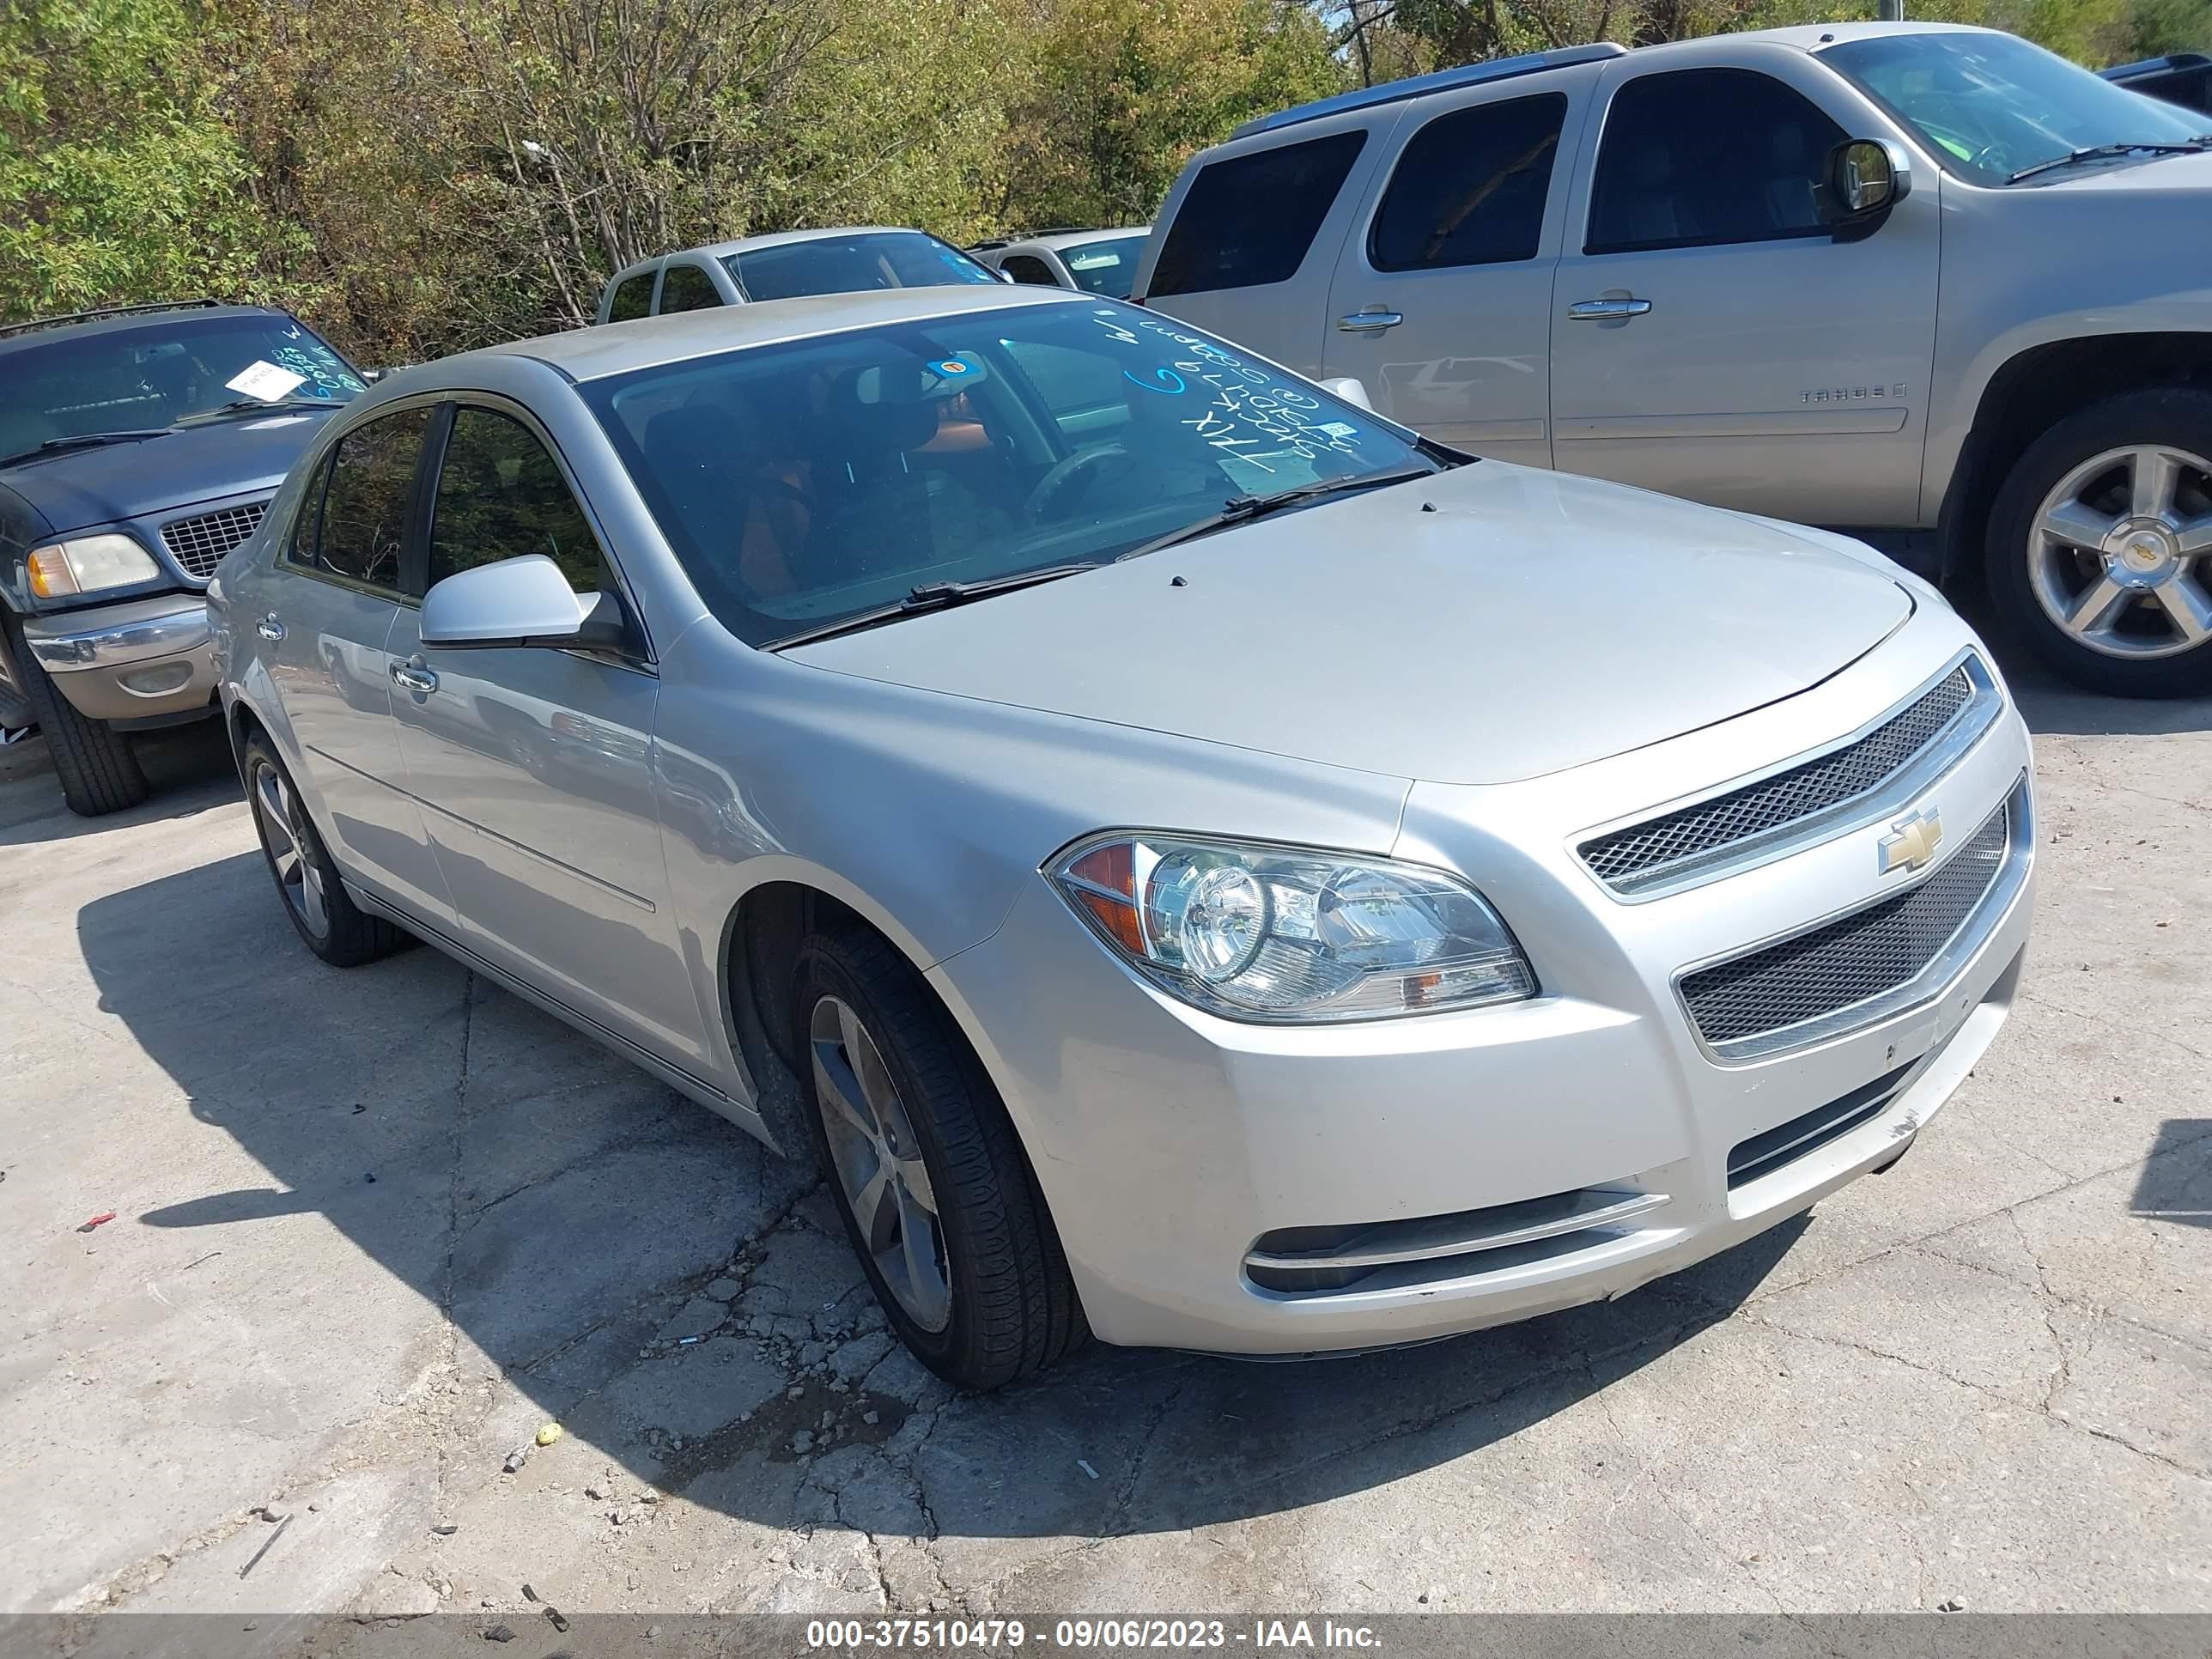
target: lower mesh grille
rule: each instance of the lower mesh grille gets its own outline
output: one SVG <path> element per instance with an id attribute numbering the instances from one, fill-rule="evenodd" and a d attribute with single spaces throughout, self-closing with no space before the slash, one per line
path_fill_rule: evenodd
<path id="1" fill-rule="evenodd" d="M 2009 803 L 1990 818 L 1952 859 L 1917 885 L 1835 921 L 1684 976 L 1680 989 L 1688 1012 L 1707 1044 L 1723 1050 L 1830 1017 L 1910 984 L 1941 956 L 1999 878 L 2007 861 L 2014 805 Z"/>
<path id="2" fill-rule="evenodd" d="M 210 579 L 223 556 L 253 534 L 266 510 L 269 502 L 258 501 L 169 521 L 161 526 L 161 538 L 173 557 L 185 574 L 201 581 Z"/>

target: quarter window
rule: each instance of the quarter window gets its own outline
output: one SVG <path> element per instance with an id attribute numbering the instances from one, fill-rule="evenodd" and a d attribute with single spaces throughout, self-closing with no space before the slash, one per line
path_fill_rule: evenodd
<path id="1" fill-rule="evenodd" d="M 577 592 L 598 592 L 605 585 L 599 544 L 557 465 L 538 438 L 518 421 L 495 410 L 465 405 L 456 410 L 437 485 L 427 574 L 431 585 L 460 571 L 524 555 L 542 554 L 555 560 Z"/>
<path id="2" fill-rule="evenodd" d="M 1356 130 L 1211 162 L 1193 180 L 1164 245 L 1147 292 L 1153 297 L 1285 282 L 1296 273 L 1366 141 L 1365 131 Z"/>
<path id="3" fill-rule="evenodd" d="M 401 586 L 401 563 L 416 469 L 431 411 L 426 408 L 403 410 L 368 422 L 340 439 L 322 489 L 319 526 L 311 543 L 307 537 L 308 516 L 313 510 L 313 491 L 291 553 L 292 562 L 311 570 L 398 594 Z"/>
<path id="4" fill-rule="evenodd" d="M 1594 254 L 1680 246 L 1714 246 L 1826 234 L 1820 214 L 1820 193 L 1830 150 L 1846 137 L 1842 129 L 1802 95 L 1764 74 L 1736 69 L 1706 69 L 1641 76 L 1623 85 L 1613 100 L 1595 169 L 1585 252 Z"/>
<path id="5" fill-rule="evenodd" d="M 1018 283 L 1054 286 L 1059 285 L 1048 267 L 1041 260 L 1030 256 L 1012 255 L 1004 258 L 1003 267 Z"/>
<path id="6" fill-rule="evenodd" d="M 1457 110 L 1428 121 L 1407 143 L 1370 233 L 1370 261 L 1377 270 L 1392 271 L 1523 261 L 1536 257 L 1548 189 L 1567 104 L 1563 94 L 1553 94 Z"/>
<path id="7" fill-rule="evenodd" d="M 684 263 L 666 266 L 663 278 L 659 305 L 660 314 L 720 307 L 724 302 L 705 270 Z"/>
<path id="8" fill-rule="evenodd" d="M 642 318 L 650 314 L 655 273 L 648 270 L 623 281 L 617 288 L 611 302 L 609 321 L 621 321 Z"/>

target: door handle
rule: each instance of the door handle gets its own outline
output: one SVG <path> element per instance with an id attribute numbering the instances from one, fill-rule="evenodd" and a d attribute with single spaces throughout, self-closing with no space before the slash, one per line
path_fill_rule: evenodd
<path id="1" fill-rule="evenodd" d="M 1401 313 L 1378 310 L 1357 312 L 1340 318 L 1337 327 L 1340 331 L 1359 333 L 1378 332 L 1400 325 L 1405 319 Z"/>
<path id="2" fill-rule="evenodd" d="M 426 695 L 434 692 L 438 685 L 438 677 L 433 671 L 404 663 L 393 663 L 390 669 L 391 678 L 396 684 L 412 692 Z"/>
<path id="3" fill-rule="evenodd" d="M 272 611 L 258 621 L 255 625 L 256 632 L 264 640 L 272 642 L 281 641 L 286 635 L 286 629 Z"/>
<path id="4" fill-rule="evenodd" d="M 1639 298 L 1608 298 L 1575 302 L 1568 307 L 1568 318 L 1576 320 L 1623 320 L 1649 313 L 1652 308 L 1651 301 Z"/>

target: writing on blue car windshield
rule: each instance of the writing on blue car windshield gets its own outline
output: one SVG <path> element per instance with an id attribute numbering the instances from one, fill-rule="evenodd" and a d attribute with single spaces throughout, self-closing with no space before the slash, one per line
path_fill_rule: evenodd
<path id="1" fill-rule="evenodd" d="M 46 343 L 31 338 L 0 356 L 0 457 L 14 458 L 106 432 L 155 432 L 239 406 L 346 403 L 366 388 L 337 352 L 296 320 L 276 314 L 177 315 L 153 317 L 139 325 L 63 334 Z"/>
<path id="2" fill-rule="evenodd" d="M 1102 301 L 991 310 L 722 353 L 586 383 L 582 388 L 693 582 L 726 628 L 752 643 L 772 643 L 885 606 L 933 584 L 988 582 L 1033 570 L 1104 562 L 1219 511 L 1228 501 L 1433 465 L 1407 439 L 1363 410 L 1183 325 L 1121 304 Z"/>

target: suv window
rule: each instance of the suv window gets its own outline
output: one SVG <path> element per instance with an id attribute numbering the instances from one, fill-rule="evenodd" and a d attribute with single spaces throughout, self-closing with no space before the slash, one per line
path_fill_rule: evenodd
<path id="1" fill-rule="evenodd" d="M 1566 97 L 1557 93 L 1465 108 L 1437 117 L 1422 126 L 1406 146 L 1376 215 L 1369 239 L 1369 260 L 1376 270 L 1389 271 L 1524 261 L 1536 256 L 1551 176 L 1567 106 Z"/>
<path id="2" fill-rule="evenodd" d="M 648 270 L 623 281 L 616 289 L 611 303 L 609 321 L 632 320 L 650 314 L 655 272 Z"/>
<path id="3" fill-rule="evenodd" d="M 1048 267 L 1041 260 L 1031 256 L 1012 255 L 1003 259 L 1003 267 L 1018 283 L 1055 286 L 1059 285 Z"/>
<path id="4" fill-rule="evenodd" d="M 723 302 L 708 276 L 698 267 L 684 264 L 671 264 L 664 271 L 659 311 L 662 314 L 720 307 Z"/>
<path id="5" fill-rule="evenodd" d="M 557 562 L 576 592 L 598 592 L 604 586 L 599 546 L 556 462 L 535 434 L 510 416 L 486 409 L 465 405 L 456 410 L 445 452 L 434 498 L 427 577 L 431 584 L 465 569 L 529 554 L 544 554 Z"/>
<path id="6" fill-rule="evenodd" d="M 1362 129 L 1229 158 L 1206 165 L 1194 179 L 1164 241 L 1147 291 L 1152 297 L 1285 282 L 1296 273 L 1367 138 Z"/>
<path id="7" fill-rule="evenodd" d="M 425 408 L 403 410 L 370 421 L 343 437 L 333 454 L 319 492 L 312 485 L 289 554 L 290 562 L 308 569 L 390 592 L 397 598 L 401 587 L 401 562 L 418 459 L 431 411 Z"/>
<path id="8" fill-rule="evenodd" d="M 1705 69 L 1641 76 L 1623 85 L 1613 100 L 1595 173 L 1585 253 L 1731 244 L 1826 234 L 1819 205 L 1828 154 L 1847 135 L 1803 95 L 1763 74 L 1738 69 Z"/>

